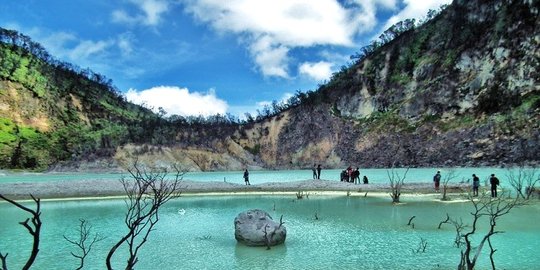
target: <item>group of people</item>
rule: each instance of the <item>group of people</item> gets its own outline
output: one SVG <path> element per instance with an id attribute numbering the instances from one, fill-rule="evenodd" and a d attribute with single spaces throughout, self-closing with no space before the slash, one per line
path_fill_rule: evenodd
<path id="1" fill-rule="evenodd" d="M 358 167 L 357 168 L 353 170 L 351 166 L 349 166 L 349 167 L 341 172 L 340 176 L 340 180 L 343 182 L 347 182 L 357 184 L 361 183 L 360 182 L 360 171 Z M 366 184 L 369 182 L 367 176 L 363 175 L 363 183 Z"/>
<path id="2" fill-rule="evenodd" d="M 489 178 L 491 194 L 491 197 L 497 197 L 497 186 L 501 184 L 500 183 L 499 179 L 494 175 L 496 174 L 491 174 L 490 178 Z M 478 196 L 478 192 L 480 185 L 480 181 L 479 177 L 475 174 L 472 174 L 472 186 L 473 196 Z M 433 177 L 434 187 L 436 192 L 439 192 L 441 178 L 441 174 L 439 170 Z"/>

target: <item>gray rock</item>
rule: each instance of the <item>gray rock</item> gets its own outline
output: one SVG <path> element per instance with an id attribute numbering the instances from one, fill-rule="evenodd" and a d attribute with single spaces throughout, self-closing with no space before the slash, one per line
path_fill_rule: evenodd
<path id="1" fill-rule="evenodd" d="M 274 221 L 268 213 L 262 210 L 256 209 L 251 209 L 238 214 L 234 221 L 235 227 L 235 236 L 236 240 L 249 246 L 275 246 L 284 243 L 286 236 L 286 228 L 279 222 Z"/>

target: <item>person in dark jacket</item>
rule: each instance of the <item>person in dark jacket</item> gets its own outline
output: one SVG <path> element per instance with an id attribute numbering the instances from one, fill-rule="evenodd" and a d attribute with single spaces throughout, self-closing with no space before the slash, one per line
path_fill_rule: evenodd
<path id="1" fill-rule="evenodd" d="M 473 189 L 473 196 L 478 196 L 478 190 L 480 185 L 480 181 L 479 177 L 474 174 L 472 175 L 473 179 L 473 183 L 472 181 L 473 187 L 472 185 Z"/>
<path id="2" fill-rule="evenodd" d="M 359 183 L 360 181 L 360 172 L 358 166 L 353 172 L 352 174 L 353 178 L 354 185 L 355 184 L 361 184 Z"/>
<path id="3" fill-rule="evenodd" d="M 245 173 L 243 175 L 245 182 L 246 185 L 250 185 L 249 178 L 249 173 L 247 169 L 243 172 Z"/>
<path id="4" fill-rule="evenodd" d="M 499 179 L 494 175 L 496 174 L 491 174 L 490 180 L 491 190 L 491 197 L 497 197 L 497 187 L 500 183 Z"/>
<path id="5" fill-rule="evenodd" d="M 433 178 L 435 191 L 438 192 L 439 192 L 439 189 L 441 177 L 440 171 L 437 171 L 437 172 L 434 176 Z"/>

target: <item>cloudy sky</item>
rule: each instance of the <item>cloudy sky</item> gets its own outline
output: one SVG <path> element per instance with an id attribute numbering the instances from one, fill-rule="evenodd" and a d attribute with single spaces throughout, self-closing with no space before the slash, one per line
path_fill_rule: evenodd
<path id="1" fill-rule="evenodd" d="M 318 85 L 328 80 L 331 74 L 350 62 L 349 57 L 376 37 L 393 23 L 409 18 L 422 19 L 429 9 L 437 9 L 443 4 L 449 4 L 451 0 L 90 0 L 3 0 L 0 6 L 0 26 L 22 32 L 41 44 L 55 57 L 107 76 L 133 102 L 146 104 L 155 108 L 162 107 L 170 114 L 189 115 L 229 113 L 242 117 L 245 112 L 254 113 L 263 104 L 286 98 L 298 91 L 316 90 Z"/>

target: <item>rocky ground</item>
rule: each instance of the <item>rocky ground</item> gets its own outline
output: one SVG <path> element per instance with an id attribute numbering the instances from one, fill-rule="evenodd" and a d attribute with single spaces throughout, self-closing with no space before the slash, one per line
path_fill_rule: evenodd
<path id="1" fill-rule="evenodd" d="M 264 193 L 269 194 L 289 193 L 294 194 L 301 192 L 305 194 L 340 194 L 352 196 L 370 196 L 375 194 L 388 196 L 390 189 L 389 184 L 372 184 L 358 185 L 343 182 L 326 180 L 307 180 L 288 182 L 255 184 L 247 186 L 246 185 L 223 182 L 200 182 L 183 180 L 180 187 L 182 195 L 223 194 L 231 195 L 254 194 Z M 101 198 L 121 196 L 125 194 L 121 183 L 116 180 L 73 180 L 69 181 L 59 181 L 28 183 L 6 183 L 0 184 L 1 194 L 14 199 L 29 199 L 29 194 L 44 199 L 89 198 Z M 440 194 L 434 193 L 432 185 L 428 183 L 406 183 L 402 189 L 402 194 L 430 194 L 440 197 Z M 448 188 L 450 193 L 465 193 L 468 189 L 468 184 L 455 184 Z"/>

